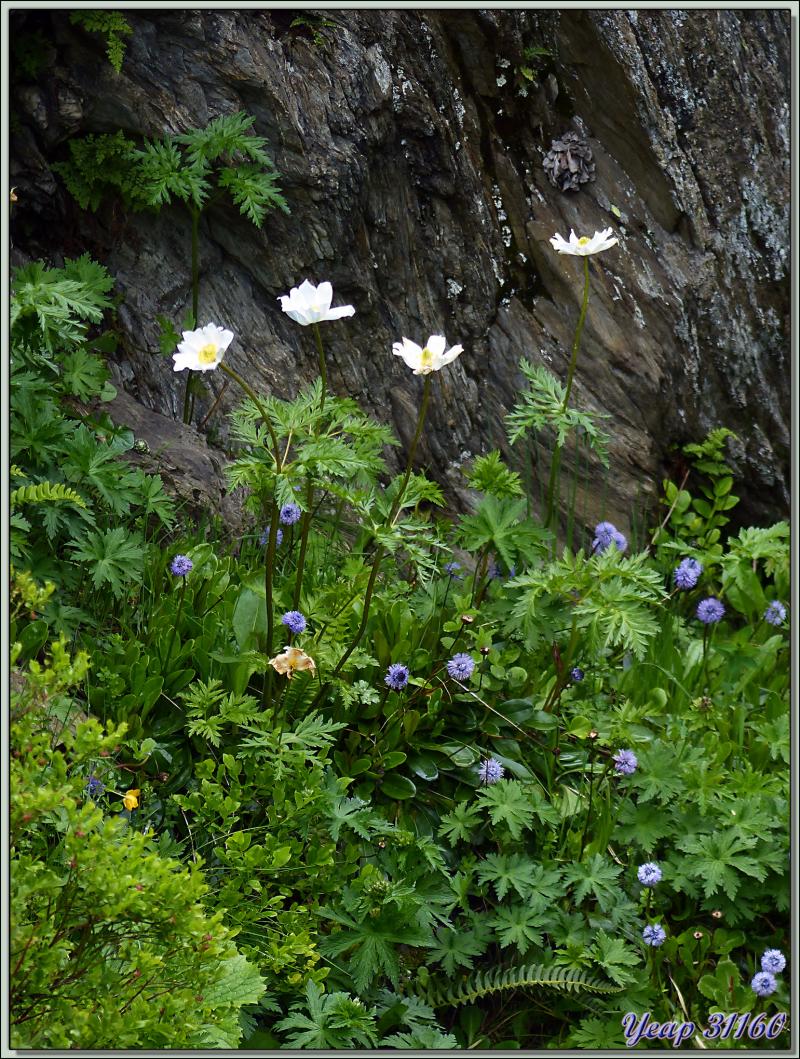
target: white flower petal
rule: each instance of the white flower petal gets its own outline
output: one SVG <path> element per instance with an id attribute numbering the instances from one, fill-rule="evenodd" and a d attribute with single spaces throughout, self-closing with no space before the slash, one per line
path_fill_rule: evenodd
<path id="1" fill-rule="evenodd" d="M 446 340 L 444 336 L 438 335 L 433 335 L 429 337 L 426 347 L 437 357 L 440 357 L 444 352 L 446 345 Z"/>
<path id="2" fill-rule="evenodd" d="M 320 307 L 321 312 L 326 313 L 330 308 L 333 295 L 332 285 L 328 281 L 323 281 L 316 289 L 315 304 Z"/>
<path id="3" fill-rule="evenodd" d="M 457 344 L 444 354 L 441 359 L 442 366 L 455 360 L 463 351 L 463 347 Z"/>
<path id="4" fill-rule="evenodd" d="M 354 315 L 355 311 L 354 306 L 349 305 L 329 309 L 324 318 L 326 320 L 334 320 Z"/>

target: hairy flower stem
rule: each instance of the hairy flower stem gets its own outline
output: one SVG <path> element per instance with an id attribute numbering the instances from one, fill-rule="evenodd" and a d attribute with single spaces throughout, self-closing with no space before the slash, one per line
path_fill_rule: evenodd
<path id="1" fill-rule="evenodd" d="M 325 401 L 327 390 L 327 375 L 325 354 L 320 331 L 318 323 L 314 323 L 313 328 L 319 359 L 319 368 L 322 385 L 322 389 L 320 407 L 320 411 L 324 410 Z"/>
<path id="2" fill-rule="evenodd" d="M 304 512 L 301 530 L 300 544 L 293 597 L 293 609 L 298 608 L 302 587 L 304 567 L 311 521 L 313 513 L 314 486 L 309 476 L 306 486 L 306 511 Z"/>
<path id="3" fill-rule="evenodd" d="M 393 522 L 400 508 L 411 473 L 414 459 L 424 423 L 430 398 L 431 384 L 432 377 L 429 373 L 424 379 L 423 393 L 415 433 L 409 449 L 406 469 L 403 481 L 393 504 L 387 521 L 390 526 Z"/>
<path id="4" fill-rule="evenodd" d="M 574 338 L 570 362 L 568 369 L 564 398 L 561 408 L 561 415 L 565 413 L 568 407 L 574 378 L 581 338 L 587 311 L 590 285 L 589 262 L 588 257 L 584 257 L 584 286 L 582 304 Z M 547 494 L 547 504 L 545 524 L 546 528 L 552 528 L 558 480 L 560 471 L 561 455 L 563 446 L 557 443 L 554 450 L 551 465 Z"/>
<path id="5" fill-rule="evenodd" d="M 277 541 L 277 534 L 280 511 L 277 504 L 273 503 L 269 532 L 265 570 L 266 621 L 267 625 L 266 636 L 266 652 L 268 657 L 272 656 L 273 650 L 274 626 L 273 603 L 273 579 L 274 563 Z M 262 693 L 263 702 L 266 707 L 271 701 L 272 686 L 274 673 L 272 665 L 267 665 L 265 670 Z"/>
<path id="6" fill-rule="evenodd" d="M 430 397 L 431 383 L 431 376 L 426 374 L 423 389 L 423 395 L 418 416 L 417 426 L 409 449 L 406 472 L 389 514 L 387 524 L 391 526 L 399 510 L 410 478 L 413 462 L 426 415 Z M 375 552 L 372 568 L 365 593 L 361 622 L 355 636 L 331 673 L 331 677 L 336 676 L 359 643 L 366 629 L 371 601 L 381 563 L 385 550 L 383 545 L 378 545 Z M 321 698 L 325 688 L 321 687 L 314 704 Z"/>
<path id="7" fill-rule="evenodd" d="M 273 576 L 279 516 L 279 507 L 273 502 L 265 568 L 266 620 L 267 624 L 266 637 L 266 648 L 268 656 L 272 655 L 274 631 L 273 600 Z M 256 406 L 268 430 L 273 447 L 277 475 L 281 472 L 282 461 L 279 443 L 270 419 L 266 410 L 254 391 L 237 372 L 223 362 L 219 366 L 222 371 L 235 381 Z M 274 671 L 269 664 L 265 670 L 263 686 L 263 699 L 265 706 L 270 701 Z"/>
<path id="8" fill-rule="evenodd" d="M 276 463 L 276 473 L 281 473 L 282 461 L 279 443 L 270 419 L 263 405 L 253 390 L 237 372 L 222 361 L 219 365 L 220 370 L 233 379 L 253 402 L 257 408 L 268 430 L 272 444 Z"/>
<path id="9" fill-rule="evenodd" d="M 199 229 L 200 209 L 194 205 L 191 209 L 191 265 L 192 287 L 192 327 L 196 329 L 198 325 L 199 303 Z M 183 407 L 183 423 L 190 424 L 192 416 L 192 386 L 193 372 L 188 370 Z"/>
<path id="10" fill-rule="evenodd" d="M 177 611 L 167 654 L 162 667 L 162 675 L 166 677 L 167 669 L 171 656 L 181 616 L 186 589 L 186 578 L 183 576 L 181 587 Z"/>

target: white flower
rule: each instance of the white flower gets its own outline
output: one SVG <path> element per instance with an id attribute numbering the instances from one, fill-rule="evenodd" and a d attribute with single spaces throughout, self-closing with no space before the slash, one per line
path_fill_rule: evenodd
<path id="1" fill-rule="evenodd" d="M 214 370 L 222 361 L 224 352 L 235 337 L 232 331 L 223 329 L 210 322 L 205 327 L 192 331 L 183 331 L 183 340 L 178 346 L 177 352 L 173 354 L 174 364 L 174 371 L 189 369 L 200 371 Z"/>
<path id="2" fill-rule="evenodd" d="M 580 256 L 590 256 L 601 252 L 610 248 L 618 243 L 618 239 L 612 236 L 612 230 L 610 227 L 600 232 L 596 232 L 592 238 L 585 236 L 578 238 L 573 230 L 570 231 L 569 241 L 564 240 L 558 233 L 549 240 L 553 247 L 558 253 Z"/>
<path id="3" fill-rule="evenodd" d="M 323 282 L 316 287 L 305 279 L 300 287 L 292 288 L 289 295 L 280 296 L 282 310 L 292 319 L 303 326 L 354 315 L 355 309 L 350 305 L 331 308 L 333 293 L 331 283 Z"/>
<path id="4" fill-rule="evenodd" d="M 462 345 L 455 345 L 445 353 L 446 341 L 445 336 L 437 335 L 429 336 L 427 345 L 423 348 L 404 337 L 401 343 L 393 343 L 393 355 L 401 356 L 408 367 L 413 369 L 414 374 L 421 375 L 426 375 L 439 370 L 444 366 L 457 358 L 463 350 Z"/>

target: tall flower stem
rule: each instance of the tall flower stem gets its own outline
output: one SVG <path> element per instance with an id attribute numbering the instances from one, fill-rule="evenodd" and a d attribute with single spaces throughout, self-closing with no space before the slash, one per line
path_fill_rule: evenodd
<path id="1" fill-rule="evenodd" d="M 265 570 L 266 622 L 266 648 L 268 657 L 272 655 L 274 634 L 273 596 L 273 576 L 279 516 L 279 507 L 273 503 L 269 532 Z M 259 412 L 267 428 L 272 443 L 276 468 L 276 475 L 280 473 L 282 465 L 280 445 L 268 414 L 255 392 L 236 371 L 223 362 L 219 366 L 224 373 L 236 382 L 247 396 L 252 400 Z M 273 668 L 268 665 L 264 674 L 263 699 L 265 706 L 270 702 L 273 678 Z"/>
<path id="2" fill-rule="evenodd" d="M 567 410 L 573 384 L 581 338 L 587 312 L 590 286 L 589 261 L 588 256 L 583 258 L 584 264 L 584 288 L 581 309 L 573 342 L 571 357 L 568 369 L 564 399 L 560 409 L 562 416 Z M 557 486 L 560 470 L 562 445 L 557 443 L 553 453 L 547 495 L 547 506 L 545 524 L 550 529 L 553 520 Z"/>
<path id="3" fill-rule="evenodd" d="M 293 608 L 297 609 L 302 588 L 303 576 L 310 526 L 313 514 L 314 486 L 309 476 L 306 486 L 306 510 L 303 515 L 303 519 L 301 528 L 300 547 L 298 558 L 294 591 L 293 596 Z"/>
<path id="4" fill-rule="evenodd" d="M 301 592 L 304 567 L 314 499 L 314 486 L 309 476 L 307 480 L 306 493 L 306 510 L 304 514 L 301 528 L 300 549 L 298 559 L 295 585 L 293 597 L 293 606 L 297 608 Z M 324 411 L 327 388 L 327 375 L 325 354 L 321 334 L 318 323 L 313 323 L 313 330 L 319 357 L 319 368 L 322 385 L 320 405 L 320 413 Z M 318 426 L 315 430 L 315 434 L 319 432 Z"/>
<path id="5" fill-rule="evenodd" d="M 399 510 L 412 470 L 414 459 L 426 416 L 430 396 L 432 376 L 428 374 L 424 378 L 423 394 L 416 429 L 409 450 L 406 469 L 403 481 L 397 494 L 388 518 L 388 525 L 392 524 Z"/>
<path id="6" fill-rule="evenodd" d="M 168 651 L 163 664 L 162 671 L 162 675 L 166 676 L 168 667 L 172 652 L 181 616 L 186 589 L 186 579 L 184 575 L 182 579 L 180 594 L 175 621 L 173 625 Z"/>
<path id="7" fill-rule="evenodd" d="M 322 385 L 322 392 L 320 406 L 320 412 L 324 409 L 327 387 L 327 375 L 325 354 L 320 331 L 318 323 L 313 323 L 313 328 L 319 359 L 319 368 Z"/>
<path id="8" fill-rule="evenodd" d="M 282 461 L 279 443 L 270 419 L 263 405 L 253 390 L 237 372 L 222 361 L 218 368 L 235 381 L 256 406 L 261 415 L 270 435 L 276 463 L 276 474 L 281 471 Z"/>
<path id="9" fill-rule="evenodd" d="M 266 625 L 266 652 L 268 657 L 272 656 L 274 635 L 273 592 L 273 577 L 279 517 L 280 512 L 277 504 L 273 503 L 269 531 L 265 570 Z M 272 665 L 267 665 L 264 676 L 263 687 L 263 701 L 265 706 L 270 704 L 274 671 Z"/>
<path id="10" fill-rule="evenodd" d="M 387 524 L 391 526 L 400 508 L 410 477 L 414 459 L 424 423 L 430 398 L 431 384 L 431 376 L 426 374 L 416 429 L 409 449 L 406 469 L 404 477 L 389 514 Z M 331 673 L 331 677 L 336 676 L 359 643 L 366 629 L 371 601 L 385 549 L 383 545 L 377 545 L 371 571 L 365 594 L 361 621 L 355 636 Z M 321 687 L 315 703 L 321 698 L 325 687 Z"/>
<path id="11" fill-rule="evenodd" d="M 200 209 L 193 205 L 191 209 L 191 265 L 192 287 L 192 327 L 196 328 L 198 324 L 199 306 L 199 229 Z M 193 375 L 190 369 L 187 378 L 183 408 L 183 422 L 189 425 L 192 415 L 192 383 Z"/>

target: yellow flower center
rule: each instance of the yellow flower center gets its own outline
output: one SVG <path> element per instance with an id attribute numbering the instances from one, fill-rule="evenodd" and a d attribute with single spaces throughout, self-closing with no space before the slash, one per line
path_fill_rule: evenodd
<path id="1" fill-rule="evenodd" d="M 429 348 L 425 347 L 422 351 L 421 356 L 421 366 L 426 367 L 432 366 L 433 360 L 433 353 Z"/>
<path id="2" fill-rule="evenodd" d="M 580 237 L 578 241 L 578 245 L 583 246 L 587 245 L 591 241 L 589 237 Z"/>
<path id="3" fill-rule="evenodd" d="M 214 362 L 217 356 L 218 346 L 213 343 L 208 343 L 201 348 L 198 352 L 198 361 L 202 364 L 210 364 Z"/>

